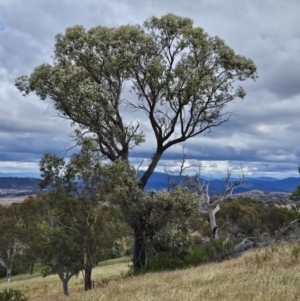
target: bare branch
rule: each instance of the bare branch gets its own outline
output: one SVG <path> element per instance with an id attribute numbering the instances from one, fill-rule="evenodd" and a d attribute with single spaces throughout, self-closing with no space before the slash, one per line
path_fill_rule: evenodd
<path id="1" fill-rule="evenodd" d="M 286 233 L 292 225 L 293 225 L 299 221 L 297 220 L 299 219 L 295 220 L 291 222 L 278 234 L 275 238 L 272 243 L 274 243 L 279 240 L 282 236 L 286 234 Z"/>
<path id="2" fill-rule="evenodd" d="M 168 169 L 166 165 L 164 166 L 164 170 L 167 175 L 168 175 L 167 179 L 168 183 L 168 191 L 174 190 L 176 186 L 178 186 L 186 184 L 187 180 L 187 176 L 184 176 L 184 172 L 188 169 L 193 167 L 196 165 L 186 165 L 186 155 L 187 153 L 184 146 L 182 146 L 182 159 L 180 163 L 178 163 L 179 167 L 179 171 L 176 171 L 176 173 Z"/>

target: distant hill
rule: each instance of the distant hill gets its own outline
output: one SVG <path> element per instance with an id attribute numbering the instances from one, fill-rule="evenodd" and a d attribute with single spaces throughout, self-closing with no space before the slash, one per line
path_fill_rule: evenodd
<path id="1" fill-rule="evenodd" d="M 284 179 L 278 179 L 270 177 L 261 177 L 257 178 L 246 178 L 244 184 L 234 189 L 234 193 L 241 193 L 250 191 L 255 190 L 259 190 L 265 192 L 285 192 L 290 193 L 296 190 L 296 186 L 300 184 L 300 178 L 294 178 L 292 177 Z M 149 190 L 159 190 L 168 188 L 168 174 L 162 173 L 154 172 L 147 184 L 146 189 Z M 210 182 L 209 189 L 210 193 L 220 193 L 224 192 L 225 186 L 224 181 L 219 179 L 215 179 Z M 173 180 L 177 176 L 172 176 Z"/>
<path id="2" fill-rule="evenodd" d="M 6 173 L 0 172 L 0 177 L 9 177 L 26 178 L 39 178 L 40 176 L 40 172 L 20 172 L 18 173 L 14 172 Z"/>
<path id="3" fill-rule="evenodd" d="M 0 189 L 31 189 L 35 190 L 39 189 L 39 184 L 41 181 L 41 179 L 25 177 L 26 178 L 18 177 L 0 177 Z"/>
<path id="4" fill-rule="evenodd" d="M 290 193 L 296 190 L 296 186 L 300 184 L 300 178 L 294 178 L 292 177 L 280 180 L 275 178 L 267 177 L 252 178 L 248 177 L 245 181 L 243 185 L 234 189 L 234 193 L 242 193 L 257 190 L 265 192 L 283 192 Z M 20 195 L 36 193 L 39 189 L 39 184 L 42 179 L 30 177 L 0 177 L 0 197 L 5 195 Z M 146 190 L 159 190 L 168 188 L 168 175 L 165 173 L 154 172 L 147 184 Z M 216 179 L 210 182 L 209 191 L 213 194 L 223 193 L 225 188 L 224 180 Z M 171 176 L 171 181 L 177 178 L 177 176 Z"/>
<path id="5" fill-rule="evenodd" d="M 0 197 L 18 196 L 34 194 L 38 192 L 39 190 L 39 184 L 41 180 L 41 179 L 36 178 L 24 177 L 0 177 Z"/>

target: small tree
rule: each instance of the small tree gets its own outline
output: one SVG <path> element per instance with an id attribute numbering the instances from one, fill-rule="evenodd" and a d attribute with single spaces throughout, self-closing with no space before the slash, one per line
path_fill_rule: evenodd
<path id="1" fill-rule="evenodd" d="M 33 251 L 32 252 L 34 244 L 39 244 L 40 242 L 39 232 L 37 226 L 41 221 L 42 208 L 41 207 L 42 203 L 40 202 L 43 200 L 41 195 L 35 196 L 31 195 L 18 205 L 18 214 L 20 218 L 18 225 L 18 238 L 22 243 L 23 247 L 22 252 L 22 259 L 26 268 L 29 267 L 29 273 L 32 275 L 35 263 L 40 259 Z"/>
<path id="2" fill-rule="evenodd" d="M 0 234 L 1 232 L 0 239 L 0 265 L 6 269 L 6 281 L 9 282 L 11 277 L 14 261 L 15 256 L 24 248 L 20 240 L 18 240 L 18 227 L 19 217 L 17 213 L 17 209 L 13 206 L 8 207 L 4 207 L 0 205 Z"/>
<path id="3" fill-rule="evenodd" d="M 59 207 L 53 206 L 53 195 L 47 194 L 45 195 L 39 195 L 34 198 L 32 197 L 24 201 L 20 206 L 21 216 L 22 220 L 21 225 L 23 235 L 21 237 L 25 250 L 47 267 L 41 272 L 44 277 L 54 273 L 58 275 L 63 285 L 63 291 L 65 295 L 69 295 L 68 281 L 82 269 L 83 261 L 82 250 L 82 246 L 78 244 L 77 237 L 67 228 L 62 225 L 59 217 L 62 213 Z M 30 215 L 33 214 L 34 218 Z"/>
<path id="4" fill-rule="evenodd" d="M 69 163 L 66 164 L 63 159 L 53 155 L 47 154 L 41 159 L 40 166 L 42 178 L 41 186 L 45 188 L 48 184 L 52 186 L 49 196 L 52 201 L 52 208 L 56 211 L 55 216 L 59 224 L 66 229 L 71 237 L 76 237 L 75 243 L 83 250 L 82 258 L 83 264 L 85 286 L 85 290 L 92 290 L 92 285 L 91 276 L 93 265 L 94 256 L 99 248 L 104 254 L 107 250 L 112 248 L 117 235 L 114 225 L 114 221 L 119 217 L 119 210 L 112 206 L 108 206 L 103 182 L 105 167 L 101 165 L 101 160 L 97 153 L 90 151 L 90 141 L 86 141 L 82 148 L 80 153 L 73 155 Z"/>
<path id="5" fill-rule="evenodd" d="M 36 254 L 39 256 L 41 263 L 48 267 L 42 271 L 43 278 L 54 273 L 58 275 L 63 285 L 63 292 L 67 297 L 69 294 L 68 282 L 72 277 L 80 272 L 82 268 L 82 249 L 81 247 L 74 238 L 74 235 L 70 235 L 70 231 L 64 227 L 60 225 L 59 221 L 53 217 L 50 224 L 45 222 L 41 224 L 39 230 L 42 238 L 39 250 Z"/>

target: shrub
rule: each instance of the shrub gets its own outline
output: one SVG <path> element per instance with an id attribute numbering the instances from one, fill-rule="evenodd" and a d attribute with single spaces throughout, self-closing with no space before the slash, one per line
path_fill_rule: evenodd
<path id="1" fill-rule="evenodd" d="M 184 261 L 176 257 L 171 257 L 168 252 L 161 252 L 154 256 L 150 257 L 145 267 L 143 267 L 143 272 L 158 271 L 174 270 L 184 268 L 186 264 L 185 263 Z"/>
<path id="2" fill-rule="evenodd" d="M 223 254 L 229 251 L 233 247 L 232 242 L 224 242 L 224 239 L 211 239 L 210 241 L 204 244 L 194 244 L 191 251 L 182 259 L 175 256 L 171 256 L 169 252 L 160 252 L 149 257 L 147 264 L 140 269 L 133 271 L 137 274 L 148 272 L 153 272 L 171 270 L 181 269 L 187 267 L 193 266 L 197 266 L 213 260 L 219 255 Z"/>
<path id="3" fill-rule="evenodd" d="M 192 250 L 190 253 L 186 255 L 185 259 L 185 263 L 190 266 L 197 266 L 206 262 L 207 260 L 207 253 L 204 247 L 200 245 L 194 245 Z"/>
<path id="4" fill-rule="evenodd" d="M 294 256 L 297 260 L 300 252 L 300 247 L 298 246 L 293 246 L 292 251 L 292 256 Z"/>
<path id="5" fill-rule="evenodd" d="M 23 294 L 23 292 L 18 289 L 11 289 L 13 288 L 7 289 L 6 288 L 1 292 L 0 293 L 0 301 L 27 301 L 28 299 L 28 297 Z"/>

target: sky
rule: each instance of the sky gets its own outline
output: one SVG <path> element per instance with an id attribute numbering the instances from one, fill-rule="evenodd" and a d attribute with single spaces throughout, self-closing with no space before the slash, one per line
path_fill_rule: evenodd
<path id="1" fill-rule="evenodd" d="M 96 0 L 0 0 L 0 176 L 9 174 L 39 176 L 38 162 L 46 151 L 61 156 L 69 157 L 76 149 L 66 151 L 75 145 L 70 136 L 72 129 L 68 121 L 58 119 L 50 101 L 41 101 L 34 95 L 23 97 L 14 85 L 15 79 L 22 75 L 30 75 L 37 66 L 44 63 L 52 63 L 55 34 L 64 33 L 66 28 L 78 24 L 88 29 L 97 25 L 115 27 L 126 24 L 141 24 L 151 16 L 159 17 L 167 13 L 171 13 L 192 19 L 195 26 L 201 26 L 210 36 L 219 36 L 237 53 L 252 59 L 257 67 L 259 77 L 256 81 L 248 80 L 242 84 L 247 93 L 244 99 L 235 99 L 225 110 L 235 112 L 229 121 L 211 132 L 186 141 L 183 146 L 186 153 L 186 165 L 201 165 L 202 174 L 218 177 L 224 175 L 229 168 L 237 175 L 243 171 L 252 177 L 267 176 L 281 178 L 300 176 L 297 171 L 300 164 L 300 29 L 299 23 L 300 0 L 277 1 L 271 0 L 184 0 Z M 137 165 L 143 160 L 145 166 L 156 147 L 149 127 L 145 126 L 146 142 L 132 151 L 130 159 L 133 164 Z M 182 158 L 182 145 L 177 145 L 167 151 L 155 171 L 164 171 L 164 166 L 176 173 Z M 126 112 L 126 118 L 130 118 L 131 112 Z"/>

